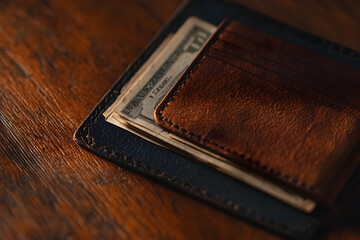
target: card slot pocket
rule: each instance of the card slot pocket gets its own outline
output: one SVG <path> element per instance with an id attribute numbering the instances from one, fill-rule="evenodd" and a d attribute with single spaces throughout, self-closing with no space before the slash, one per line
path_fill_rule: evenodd
<path id="1" fill-rule="evenodd" d="M 356 106 L 360 106 L 360 83 L 354 81 L 345 82 L 340 78 L 334 78 L 334 76 L 324 72 L 322 75 L 309 72 L 304 72 L 292 69 L 292 67 L 255 54 L 244 49 L 239 49 L 228 43 L 221 40 L 214 43 L 212 47 L 232 56 L 252 63 L 258 66 L 280 75 L 307 87 L 315 89 L 318 91 L 331 96 L 334 98 L 348 103 L 351 102 Z"/>
<path id="2" fill-rule="evenodd" d="M 288 66 L 301 72 L 312 75 L 316 74 L 316 77 L 324 77 L 324 75 L 328 75 L 328 80 L 334 80 L 345 77 L 355 83 L 360 84 L 359 79 L 354 78 L 355 75 L 344 76 L 346 75 L 342 74 L 337 71 L 331 71 L 327 68 L 323 68 L 319 66 L 302 61 L 294 57 L 286 55 L 285 53 L 269 48 L 261 44 L 247 40 L 247 39 L 231 33 L 226 31 L 219 35 L 219 39 L 227 42 L 243 50 L 250 51 L 255 54 L 265 57 L 271 60 Z M 360 76 L 360 70 L 353 70 L 357 73 L 355 76 Z"/>
<path id="3" fill-rule="evenodd" d="M 253 61 L 260 63 L 261 59 L 265 59 L 266 64 L 273 63 L 280 64 L 289 68 L 300 74 L 307 75 L 312 75 L 316 74 L 316 77 L 324 77 L 325 74 L 329 76 L 328 72 L 322 71 L 318 71 L 311 66 L 303 66 L 301 62 L 295 62 L 291 59 L 287 59 L 282 56 L 276 52 L 262 51 L 262 49 L 258 49 L 257 47 L 253 48 L 249 47 L 245 45 L 238 45 L 232 42 L 227 39 L 220 38 L 217 42 L 214 43 L 214 47 L 219 49 L 230 54 L 235 54 L 239 57 L 250 57 L 254 59 Z M 307 67 L 313 68 L 311 69 Z"/>
<path id="4" fill-rule="evenodd" d="M 342 95 L 342 92 L 333 87 L 333 89 L 329 88 L 324 91 L 323 89 L 314 88 L 313 80 L 296 74 L 290 75 L 286 75 L 273 71 L 268 68 L 264 68 L 256 63 L 239 58 L 238 57 L 222 51 L 215 48 L 211 48 L 206 55 L 216 59 L 243 71 L 245 71 L 264 80 L 274 83 L 291 91 L 294 91 L 302 95 L 338 110 L 343 110 L 360 118 L 360 109 L 359 104 L 355 105 L 351 103 L 358 99 L 356 95 Z"/>
<path id="5" fill-rule="evenodd" d="M 333 72 L 342 72 L 346 73 L 346 77 L 349 77 L 354 74 L 359 74 L 358 69 L 355 68 L 311 51 L 305 48 L 299 47 L 291 43 L 281 39 L 275 37 L 269 34 L 250 27 L 244 24 L 232 21 L 228 26 L 224 29 L 232 34 L 263 45 L 275 50 L 279 52 L 285 53 L 289 56 L 294 57 L 309 64 L 317 66 L 323 68 L 328 71 Z"/>

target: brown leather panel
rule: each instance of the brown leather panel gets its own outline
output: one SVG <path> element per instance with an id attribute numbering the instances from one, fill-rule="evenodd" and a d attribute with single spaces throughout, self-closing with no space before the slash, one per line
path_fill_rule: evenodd
<path id="1" fill-rule="evenodd" d="M 184 138 L 241 164 L 246 165 L 312 195 L 321 202 L 327 204 L 334 200 L 352 171 L 338 172 L 342 167 L 355 166 L 359 163 L 359 158 L 348 158 L 360 139 L 360 125 L 359 94 L 351 88 L 347 89 L 343 77 L 334 78 L 334 76 L 344 76 L 348 73 L 315 73 L 311 77 L 311 71 L 305 74 L 294 66 L 294 62 L 282 62 L 281 55 L 273 55 L 267 59 L 262 59 L 255 55 L 249 54 L 225 42 L 223 33 L 231 27 L 233 32 L 236 24 L 231 22 L 222 26 L 157 109 L 155 113 L 155 118 L 158 124 Z M 266 44 L 280 48 L 288 44 L 281 40 L 267 35 Z M 347 69 L 353 73 L 354 85 L 359 86 L 360 70 L 347 66 L 341 66 L 337 69 Z M 310 56 L 309 51 L 291 44 L 294 53 L 305 51 L 301 56 Z M 252 37 L 259 33 L 247 27 L 241 34 Z M 314 66 L 333 64 L 331 59 L 324 63 L 313 62 Z M 297 61 L 302 70 L 307 63 Z M 328 78 L 333 85 L 329 87 L 325 84 Z M 317 61 L 323 61 L 324 57 L 316 57 Z M 331 191 L 331 197 L 327 196 L 327 191 Z M 336 93 L 336 87 L 343 90 Z M 272 61 L 277 58 L 280 62 Z"/>

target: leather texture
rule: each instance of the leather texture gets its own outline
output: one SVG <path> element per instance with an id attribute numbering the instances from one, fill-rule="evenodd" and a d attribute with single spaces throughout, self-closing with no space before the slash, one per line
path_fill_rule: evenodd
<path id="1" fill-rule="evenodd" d="M 346 164 L 353 166 L 352 171 L 358 165 L 360 158 L 349 158 L 360 139 L 360 69 L 345 65 L 280 39 L 256 30 L 236 21 L 226 20 L 192 64 L 156 110 L 156 122 L 162 127 L 202 147 L 206 148 L 235 162 L 247 166 L 308 194 L 319 202 L 328 206 L 332 203 L 352 173 L 351 171 L 339 171 Z"/>
<path id="2" fill-rule="evenodd" d="M 351 65 L 360 66 L 360 55 L 351 50 L 300 31 L 256 13 L 237 4 L 215 0 L 198 0 L 185 2 L 169 21 L 165 24 L 149 45 L 134 61 L 97 105 L 76 131 L 74 139 L 79 145 L 95 154 L 120 166 L 137 172 L 177 190 L 211 205 L 232 215 L 273 232 L 289 238 L 308 238 L 319 230 L 326 220 L 327 212 L 318 207 L 312 214 L 306 214 L 295 209 L 222 173 L 176 153 L 160 147 L 124 130 L 106 122 L 102 114 L 116 99 L 123 87 L 146 61 L 166 37 L 170 33 L 174 33 L 185 21 L 189 16 L 196 16 L 218 26 L 226 18 L 236 19 L 260 30 L 309 49 Z"/>

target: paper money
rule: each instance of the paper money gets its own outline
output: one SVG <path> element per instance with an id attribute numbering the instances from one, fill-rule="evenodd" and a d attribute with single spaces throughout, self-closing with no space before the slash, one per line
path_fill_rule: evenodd
<path id="1" fill-rule="evenodd" d="M 141 136 L 157 144 L 161 141 L 167 142 L 168 138 L 168 133 L 157 126 L 154 120 L 154 111 L 159 102 L 163 99 L 168 92 L 198 53 L 216 29 L 216 27 L 195 17 L 190 17 L 168 42 L 162 44 L 160 47 L 147 62 L 131 80 L 115 102 L 104 114 L 107 121 L 124 128 L 138 135 L 141 135 L 134 132 L 134 128 L 138 128 L 145 132 L 148 132 L 149 136 Z"/>
<path id="2" fill-rule="evenodd" d="M 216 27 L 195 17 L 190 17 L 183 25 L 173 36 L 167 38 L 150 58 L 135 75 L 123 89 L 120 95 L 113 105 L 109 107 L 104 114 L 107 121 L 131 132 L 141 137 L 158 145 L 177 151 L 184 155 L 189 156 L 213 167 L 262 191 L 303 211 L 310 212 L 314 209 L 315 204 L 311 199 L 306 199 L 301 196 L 282 188 L 258 175 L 250 173 L 245 169 L 233 163 L 222 157 L 186 141 L 164 130 L 157 125 L 154 120 L 154 110 L 176 82 L 215 31 Z"/>

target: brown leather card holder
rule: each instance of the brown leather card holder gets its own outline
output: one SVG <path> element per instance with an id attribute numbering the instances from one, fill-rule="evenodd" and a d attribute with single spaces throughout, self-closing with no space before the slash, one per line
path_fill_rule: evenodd
<path id="1" fill-rule="evenodd" d="M 169 131 L 194 144 L 216 153 L 234 162 L 264 175 L 282 184 L 286 184 L 311 197 L 323 205 L 331 205 L 359 162 L 360 116 L 360 70 L 338 62 L 232 20 L 225 20 L 201 52 L 155 111 L 155 122 Z"/>

